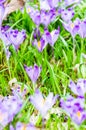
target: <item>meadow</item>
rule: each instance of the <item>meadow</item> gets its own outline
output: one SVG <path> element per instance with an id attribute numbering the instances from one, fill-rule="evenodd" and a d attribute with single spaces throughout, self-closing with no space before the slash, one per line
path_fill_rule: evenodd
<path id="1" fill-rule="evenodd" d="M 0 130 L 86 130 L 86 0 L 29 0 L 25 1 L 21 0 L 0 0 Z"/>

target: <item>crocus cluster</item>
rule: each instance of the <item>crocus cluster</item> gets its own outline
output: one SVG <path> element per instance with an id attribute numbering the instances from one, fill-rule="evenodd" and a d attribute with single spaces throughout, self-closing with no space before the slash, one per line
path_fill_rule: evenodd
<path id="1" fill-rule="evenodd" d="M 22 107 L 25 99 L 24 98 L 25 94 L 26 96 L 27 90 L 25 84 L 23 89 L 22 86 L 18 84 L 17 80 L 16 79 L 12 79 L 9 83 L 10 86 L 12 91 L 12 94 L 8 96 L 2 97 L 4 96 L 0 96 L 0 130 L 3 130 L 4 128 L 5 127 L 10 123 L 12 122 L 16 114 L 18 114 Z M 21 123 L 17 123 L 16 128 L 16 130 L 21 126 L 21 130 L 22 128 L 23 130 L 25 125 Z M 30 128 L 32 127 L 33 129 L 32 125 L 28 124 L 25 128 L 28 128 L 26 127 Z M 12 126 L 10 126 L 10 130 L 14 130 Z M 17 125 L 20 124 L 22 125 Z M 34 128 L 33 130 L 35 130 Z"/>
<path id="2" fill-rule="evenodd" d="M 81 0 L 70 0 L 72 1 L 67 0 L 61 1 L 63 0 L 39 0 L 40 6 L 40 11 L 37 6 L 33 7 L 26 5 L 26 10 L 27 12 L 30 16 L 36 25 L 39 26 L 41 24 L 42 24 L 47 27 L 51 22 L 55 20 L 57 16 L 61 15 L 62 19 L 66 21 L 72 20 L 70 19 L 73 18 L 74 14 L 73 8 L 70 8 L 66 9 L 66 7 L 72 5 L 70 4 L 74 4 L 74 5 L 78 3 L 80 3 Z M 63 10 L 63 6 L 59 6 L 62 4 L 60 3 L 65 3 L 61 5 L 64 5 L 64 9 Z"/>
<path id="3" fill-rule="evenodd" d="M 4 7 L 3 2 L 4 4 L 5 0 L 1 0 L 3 1 L 0 1 L 1 2 L 0 5 L 0 38 L 3 42 L 5 46 L 5 51 L 7 59 L 8 60 L 11 54 L 9 50 L 9 46 L 12 44 L 14 46 L 15 50 L 19 50 L 18 49 L 20 45 L 24 40 L 26 37 L 26 35 L 25 30 L 22 30 L 21 32 L 16 29 L 15 30 L 11 28 L 9 27 L 11 26 L 4 26 L 3 28 L 2 23 L 4 18 L 5 18 L 7 11 L 8 10 Z"/>
<path id="4" fill-rule="evenodd" d="M 33 41 L 32 40 L 32 44 L 36 46 L 38 48 L 39 52 L 43 51 L 43 50 L 46 46 L 49 43 L 52 47 L 58 38 L 60 31 L 60 29 L 59 28 L 55 30 L 54 30 L 51 32 L 48 31 L 48 25 L 58 17 L 56 16 L 61 16 L 61 18 L 62 18 L 64 22 L 63 21 L 63 25 L 67 31 L 69 31 L 73 37 L 77 34 L 78 34 L 78 28 L 79 30 L 78 23 L 80 21 L 76 20 L 73 23 L 71 20 L 74 16 L 74 9 L 73 7 L 69 8 L 65 8 L 68 6 L 72 4 L 75 4 L 81 2 L 79 1 L 75 1 L 77 0 L 71 1 L 65 0 L 64 2 L 61 0 L 41 0 L 39 1 L 40 5 L 40 10 L 39 10 L 38 6 L 31 7 L 30 5 L 26 5 L 26 10 L 28 14 L 29 14 L 33 21 L 36 25 L 38 31 L 38 29 L 41 24 L 47 29 L 44 29 L 44 33 L 41 35 L 38 36 L 40 37 L 35 37 Z M 64 3 L 64 9 L 63 6 L 58 6 L 62 4 L 61 3 Z M 36 31 L 33 33 L 37 33 L 37 31 Z"/>
<path id="5" fill-rule="evenodd" d="M 77 20 L 76 18 L 74 22 L 71 21 L 71 20 L 67 23 L 63 23 L 63 25 L 67 31 L 71 33 L 72 37 L 74 38 L 77 34 L 80 35 L 81 38 L 85 38 L 86 36 L 86 29 L 85 31 L 86 25 L 86 20 L 85 18 L 82 22 L 81 20 L 77 18 Z"/>
<path id="6" fill-rule="evenodd" d="M 56 16 L 60 15 L 59 14 L 59 11 L 58 13 L 56 8 L 55 10 L 55 8 L 47 11 L 45 10 L 38 10 L 36 7 L 36 9 L 29 6 L 26 6 L 26 10 L 27 12 L 30 16 L 35 24 L 38 26 L 41 24 L 42 24 L 47 27 L 54 19 L 55 21 Z"/>
<path id="7" fill-rule="evenodd" d="M 74 17 L 74 12 L 73 8 L 66 7 L 78 3 L 82 0 L 63 0 L 65 1 L 59 0 L 39 0 L 40 5 L 39 9 L 38 6 L 34 8 L 29 6 L 25 9 L 30 16 L 33 21 L 36 25 L 36 27 L 33 34 L 32 43 L 33 46 L 36 46 L 39 52 L 42 52 L 46 46 L 48 44 L 53 47 L 58 38 L 60 32 L 60 28 L 55 29 L 50 32 L 48 27 L 50 23 L 54 21 L 58 17 L 56 16 L 61 16 L 64 28 L 69 32 L 70 32 L 73 38 L 78 34 L 79 35 L 83 38 L 85 38 L 86 36 L 86 20 L 85 18 L 82 22 L 80 19 L 76 19 L 72 22 L 73 15 Z M 82 79 L 79 79 L 76 84 L 72 81 L 70 81 L 69 87 L 72 91 L 74 93 L 74 97 L 70 95 L 66 97 L 66 101 L 64 98 L 61 98 L 60 103 L 61 106 L 72 120 L 77 124 L 80 125 L 86 118 L 86 80 Z M 27 92 L 26 88 L 22 89 L 21 86 L 16 84 L 16 85 L 11 88 L 13 94 L 5 97 L 0 97 L 0 130 L 1 130 L 8 124 L 12 122 L 15 116 L 21 109 L 23 105 L 25 95 Z M 4 26 L 3 28 L 2 23 L 5 16 L 6 16 L 8 7 L 6 9 L 4 6 L 4 2 L 7 0 L 1 0 L 0 3 L 0 38 L 3 42 L 5 46 L 5 50 L 7 58 L 8 60 L 11 54 L 9 50 L 9 46 L 12 45 L 16 52 L 19 48 L 21 44 L 25 40 L 26 36 L 26 34 L 25 30 L 23 30 L 19 31 L 18 29 L 14 29 L 9 26 Z M 34 93 L 32 93 L 34 94 L 29 96 L 29 100 L 40 113 L 43 119 L 44 118 L 48 112 L 53 106 L 58 98 L 58 95 L 54 96 L 52 92 L 51 91 L 47 97 L 46 97 L 41 93 L 39 89 L 36 89 Z M 35 84 L 40 75 L 42 69 L 41 65 L 40 67 L 35 64 L 34 65 L 29 67 L 25 65 L 24 64 L 24 68 L 27 74 L 31 80 L 33 84 Z M 18 121 L 15 127 L 11 125 L 10 126 L 10 130 L 36 130 L 36 128 L 31 124 L 26 124 Z M 40 29 L 39 29 L 42 24 L 43 26 L 44 31 L 41 35 Z M 60 3 L 64 3 L 65 7 L 63 8 L 64 7 L 59 8 Z"/>
<path id="8" fill-rule="evenodd" d="M 62 97 L 60 104 L 61 106 L 66 112 L 75 123 L 79 125 L 85 120 L 86 120 L 86 103 L 85 99 L 86 89 L 86 80 L 82 79 L 80 79 L 76 82 L 78 83 L 76 84 L 72 81 L 70 81 L 69 87 L 77 97 L 75 99 L 74 97 L 70 95 L 71 96 L 66 97 L 66 99 L 65 101 Z"/>

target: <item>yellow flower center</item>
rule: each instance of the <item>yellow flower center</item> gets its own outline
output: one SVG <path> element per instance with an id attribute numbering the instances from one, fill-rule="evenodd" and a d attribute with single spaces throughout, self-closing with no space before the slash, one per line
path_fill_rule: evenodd
<path id="1" fill-rule="evenodd" d="M 70 26 L 73 30 L 74 27 L 74 23 L 71 23 Z"/>
<path id="2" fill-rule="evenodd" d="M 0 112 L 0 124 L 4 119 L 4 118 L 6 115 Z"/>
<path id="3" fill-rule="evenodd" d="M 45 101 L 43 98 L 42 103 L 44 106 Z"/>
<path id="4" fill-rule="evenodd" d="M 26 125 L 23 125 L 21 129 L 22 130 L 26 130 Z"/>
<path id="5" fill-rule="evenodd" d="M 38 48 L 41 48 L 41 43 L 42 42 L 38 41 Z"/>
<path id="6" fill-rule="evenodd" d="M 76 113 L 78 118 L 81 118 L 81 112 L 79 111 Z"/>
<path id="7" fill-rule="evenodd" d="M 32 12 L 31 11 L 30 7 L 29 9 L 28 7 L 28 13 Z"/>

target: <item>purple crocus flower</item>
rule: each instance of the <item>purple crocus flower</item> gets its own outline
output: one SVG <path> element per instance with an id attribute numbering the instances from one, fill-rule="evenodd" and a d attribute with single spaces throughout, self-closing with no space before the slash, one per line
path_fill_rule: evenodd
<path id="1" fill-rule="evenodd" d="M 11 54 L 9 50 L 9 46 L 12 44 L 15 49 L 15 50 L 19 50 L 18 49 L 20 45 L 24 40 L 26 38 L 26 34 L 24 30 L 23 29 L 20 33 L 18 30 L 9 29 L 11 28 L 8 26 L 3 26 L 5 27 L 1 27 L 0 38 L 3 42 L 4 43 L 6 48 L 5 52 L 6 54 L 7 59 L 8 61 Z"/>
<path id="2" fill-rule="evenodd" d="M 20 33 L 17 29 L 13 30 L 15 29 L 10 29 L 10 27 L 9 26 L 3 27 L 1 28 L 1 32 L 0 37 L 6 46 L 8 46 L 12 44 L 17 51 L 20 45 L 24 40 L 26 37 L 25 29 L 24 31 L 23 29 Z"/>
<path id="3" fill-rule="evenodd" d="M 50 10 L 50 9 L 58 7 L 58 3 L 63 1 L 61 0 L 39 0 L 40 4 L 40 9 L 45 10 Z"/>
<path id="4" fill-rule="evenodd" d="M 40 38 L 40 35 L 39 36 L 38 35 L 36 35 L 36 33 L 34 33 L 35 35 L 34 35 L 35 37 L 34 38 L 35 38 L 32 43 L 35 46 L 38 48 L 39 52 L 42 52 L 43 50 L 46 46 L 49 43 L 52 47 L 58 38 L 60 32 L 60 28 L 58 27 L 57 31 L 56 29 L 51 32 L 49 32 L 47 29 L 44 30 L 44 34 L 41 36 L 41 38 Z M 39 39 L 37 40 L 37 39 Z M 40 34 L 40 33 L 39 34 Z M 40 40 L 39 40 L 40 39 Z"/>
<path id="5" fill-rule="evenodd" d="M 51 32 L 51 34 L 46 28 L 45 31 L 46 40 L 52 47 L 54 44 L 57 40 L 60 32 L 60 28 L 58 27 L 57 31 L 56 29 Z"/>
<path id="6" fill-rule="evenodd" d="M 43 35 L 38 42 L 37 39 L 34 39 L 32 44 L 37 47 L 38 51 L 41 52 L 42 52 L 44 48 L 45 48 L 47 44 L 46 37 Z"/>
<path id="7" fill-rule="evenodd" d="M 40 11 L 41 23 L 42 24 L 46 26 L 47 27 L 51 22 L 55 20 L 56 16 L 56 11 L 57 10 L 53 9 L 48 11 L 47 12 L 43 10 Z"/>
<path id="8" fill-rule="evenodd" d="M 32 82 L 35 83 L 37 80 L 39 76 L 42 69 L 43 68 L 39 67 L 35 64 L 33 68 L 32 66 L 29 67 L 25 65 L 24 66 L 25 69 Z"/>
<path id="9" fill-rule="evenodd" d="M 69 86 L 69 87 L 73 92 L 73 93 L 77 95 L 77 96 L 84 97 L 84 96 L 86 92 L 86 80 L 84 79 L 78 79 L 77 83 L 75 84 L 71 79 Z"/>
<path id="10" fill-rule="evenodd" d="M 14 47 L 17 51 L 20 45 L 24 40 L 26 37 L 25 29 L 24 31 L 23 29 L 20 33 L 16 28 L 16 30 L 10 29 L 11 30 L 6 32 L 6 36 L 10 42 Z"/>
<path id="11" fill-rule="evenodd" d="M 70 21 L 67 23 L 63 23 L 64 28 L 69 32 L 70 32 L 73 38 L 78 34 L 79 34 L 80 24 L 81 21 L 78 19 L 77 18 L 74 22 Z"/>
<path id="12" fill-rule="evenodd" d="M 0 5 L 0 29 L 1 31 L 1 27 L 3 19 L 4 12 L 5 10 L 3 5 Z"/>
<path id="13" fill-rule="evenodd" d="M 41 15 L 41 24 L 46 25 L 44 26 L 48 26 L 50 24 L 51 20 L 50 17 L 51 19 L 51 14 L 48 12 L 41 10 L 40 17 Z"/>
<path id="14" fill-rule="evenodd" d="M 2 26 L 1 28 L 0 37 L 3 42 L 5 45 L 7 47 L 11 45 L 11 43 L 8 38 L 7 36 L 7 32 L 10 27 L 8 26 Z"/>
<path id="15" fill-rule="evenodd" d="M 50 7 L 51 8 L 53 8 L 58 7 L 58 3 L 62 1 L 60 0 L 47 0 Z"/>
<path id="16" fill-rule="evenodd" d="M 40 25 L 41 21 L 40 11 L 38 10 L 34 10 L 36 9 L 32 10 L 33 11 L 29 13 L 31 18 L 32 18 L 33 22 L 38 26 Z"/>
<path id="17" fill-rule="evenodd" d="M 5 33 L 10 27 L 11 26 L 5 25 L 7 26 L 3 26 L 1 27 L 1 31 Z"/>
<path id="18" fill-rule="evenodd" d="M 7 0 L 0 0 L 0 4 L 2 4 Z"/>
<path id="19" fill-rule="evenodd" d="M 39 0 L 40 5 L 40 9 L 45 10 L 50 10 L 50 8 L 48 0 Z"/>
<path id="20" fill-rule="evenodd" d="M 69 96 L 69 98 L 68 96 L 66 100 L 65 100 L 62 98 L 60 102 L 61 107 L 63 108 L 73 121 L 75 123 L 78 125 L 80 125 L 85 119 L 86 121 L 86 110 L 84 108 L 84 104 L 85 106 L 84 102 L 84 98 L 81 97 L 77 98 L 76 99 L 71 96 Z"/>
<path id="21" fill-rule="evenodd" d="M 35 29 L 33 36 L 34 40 L 32 41 L 32 45 L 37 47 L 37 48 L 39 52 L 42 52 L 45 47 L 46 47 L 47 43 L 46 37 L 43 33 L 42 37 L 40 31 L 41 30 Z"/>
<path id="22" fill-rule="evenodd" d="M 16 96 L 12 95 L 14 96 L 5 97 L 1 100 L 0 101 L 0 129 L 3 129 L 6 125 L 12 121 L 14 117 L 20 110 L 22 106 L 23 102 L 23 101 L 20 97 Z"/>
<path id="23" fill-rule="evenodd" d="M 34 95 L 30 96 L 30 100 L 31 102 L 36 108 L 40 113 L 42 115 L 43 119 L 47 113 L 49 109 L 51 109 L 54 104 L 55 104 L 57 98 L 57 94 L 54 98 L 53 93 L 49 93 L 49 95 L 45 98 L 47 99 L 44 99 L 42 94 L 38 89 L 36 90 Z"/>
<path id="24" fill-rule="evenodd" d="M 5 45 L 6 48 L 5 49 L 6 57 L 8 61 L 10 57 L 11 56 L 11 52 L 9 51 L 9 47 L 11 44 L 7 37 L 6 31 L 9 29 L 9 26 L 5 26 L 3 27 L 2 25 L 0 35 L 0 39 L 2 40 Z"/>
<path id="25" fill-rule="evenodd" d="M 13 126 L 11 124 L 10 126 L 10 130 L 15 130 Z"/>
<path id="26" fill-rule="evenodd" d="M 73 9 L 69 8 L 67 9 L 62 9 L 61 13 L 61 17 L 65 22 L 69 22 L 74 16 L 74 12 Z"/>
<path id="27" fill-rule="evenodd" d="M 20 85 L 16 84 L 12 87 L 11 88 L 13 95 L 21 97 L 23 99 L 25 96 L 27 92 L 27 88 L 24 86 L 23 90 L 22 87 Z"/>
<path id="28" fill-rule="evenodd" d="M 19 122 L 16 124 L 16 130 L 36 130 L 36 128 L 31 124 L 26 124 Z"/>
<path id="29" fill-rule="evenodd" d="M 5 0 L 1 0 L 0 3 L 1 1 L 0 6 L 0 28 L 1 28 L 2 22 L 5 17 L 6 19 L 6 16 L 8 12 L 7 7 L 3 7 L 5 6 L 1 3 L 5 2 Z M 0 30 L 1 30 L 2 29 L 0 29 Z"/>
<path id="30" fill-rule="evenodd" d="M 81 20 L 79 31 L 79 35 L 82 37 L 80 38 L 85 38 L 86 36 L 86 19 L 82 21 Z"/>
<path id="31" fill-rule="evenodd" d="M 73 92 L 73 93 L 77 95 L 77 98 L 75 98 L 71 96 L 66 97 L 66 99 L 65 101 L 62 97 L 60 104 L 61 102 L 61 106 L 71 118 L 75 123 L 79 125 L 85 120 L 86 120 L 86 116 L 85 101 L 86 87 L 86 80 L 84 79 L 79 79 L 76 84 L 72 81 L 70 81 L 69 87 Z"/>
<path id="32" fill-rule="evenodd" d="M 8 118 L 9 120 L 9 115 L 7 111 L 3 110 L 3 107 L 1 111 L 0 109 L 0 128 L 1 130 L 9 123 Z"/>
<path id="33" fill-rule="evenodd" d="M 32 8 L 30 8 L 30 10 L 29 14 L 35 24 L 38 26 L 41 24 L 42 24 L 47 27 L 56 17 L 57 15 L 56 11 L 57 12 L 55 9 L 52 9 L 48 11 L 44 10 L 40 10 L 40 11 L 36 9 Z M 26 8 L 26 10 L 27 10 L 27 9 Z M 28 11 L 27 12 L 28 14 Z"/>
<path id="34" fill-rule="evenodd" d="M 65 5 L 68 6 L 73 5 L 71 4 L 76 4 L 80 3 L 81 0 L 65 0 Z"/>

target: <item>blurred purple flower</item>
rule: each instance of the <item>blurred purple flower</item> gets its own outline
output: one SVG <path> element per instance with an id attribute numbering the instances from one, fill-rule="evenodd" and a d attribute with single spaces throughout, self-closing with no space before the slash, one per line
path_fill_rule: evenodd
<path id="1" fill-rule="evenodd" d="M 36 130 L 36 128 L 31 124 L 26 124 L 19 122 L 16 124 L 16 130 Z"/>
<path id="2" fill-rule="evenodd" d="M 11 124 L 10 126 L 10 130 L 15 130 L 13 126 Z"/>
<path id="3" fill-rule="evenodd" d="M 27 92 L 27 87 L 26 89 L 25 85 L 23 89 L 20 85 L 16 84 L 12 87 L 11 88 L 13 95 L 21 97 L 23 99 L 25 96 Z"/>
<path id="4" fill-rule="evenodd" d="M 41 21 L 40 11 L 38 10 L 33 9 L 32 11 L 31 9 L 31 12 L 29 14 L 35 24 L 38 26 L 40 25 Z"/>
<path id="5" fill-rule="evenodd" d="M 33 83 L 35 83 L 37 80 L 39 76 L 42 69 L 43 68 L 39 67 L 35 64 L 33 68 L 32 66 L 29 67 L 25 65 L 24 66 L 24 67 L 26 71 L 26 72 L 30 78 Z"/>
<path id="6" fill-rule="evenodd" d="M 79 31 L 79 35 L 82 37 L 80 38 L 85 38 L 86 36 L 86 19 L 82 21 L 81 20 Z"/>
<path id="7" fill-rule="evenodd" d="M 59 2 L 63 1 L 61 0 L 47 0 L 50 7 L 51 8 L 59 7 L 58 6 Z"/>
<path id="8" fill-rule="evenodd" d="M 43 35 L 38 42 L 37 39 L 34 39 L 32 43 L 35 47 L 36 46 L 39 52 L 42 52 L 44 48 L 45 48 L 47 44 L 46 37 Z"/>
<path id="9" fill-rule="evenodd" d="M 79 34 L 80 25 L 81 21 L 78 19 L 77 18 L 74 22 L 70 21 L 67 23 L 63 23 L 64 28 L 69 32 L 70 32 L 73 38 L 78 34 Z"/>
<path id="10" fill-rule="evenodd" d="M 1 28 L 2 33 L 4 33 L 11 27 L 7 25 L 3 26 Z"/>
<path id="11" fill-rule="evenodd" d="M 47 27 L 51 22 L 55 20 L 56 16 L 56 11 L 57 10 L 53 9 L 47 12 L 43 10 L 41 10 L 40 14 L 41 20 L 41 24 L 45 25 Z"/>
<path id="12" fill-rule="evenodd" d="M 50 10 L 50 8 L 48 0 L 39 0 L 40 5 L 40 9 L 45 10 Z"/>
<path id="13" fill-rule="evenodd" d="M 75 95 L 76 94 L 77 97 L 75 98 L 71 96 L 66 97 L 66 100 L 62 98 L 60 102 L 61 107 L 62 107 L 71 118 L 75 123 L 79 125 L 85 120 L 86 120 L 86 114 L 85 101 L 86 87 L 86 80 L 84 79 L 78 79 L 77 83 L 76 84 L 72 81 L 70 81 L 69 87 L 72 91 Z"/>
<path id="14" fill-rule="evenodd" d="M 52 46 L 54 46 L 54 44 L 57 40 L 60 32 L 60 28 L 58 27 L 57 31 L 56 29 L 51 32 L 51 33 L 46 29 L 45 28 L 45 33 L 44 34 L 46 37 L 46 41 Z"/>
<path id="15" fill-rule="evenodd" d="M 58 96 L 56 95 L 54 98 L 53 93 L 49 93 L 49 95 L 45 98 L 47 99 L 44 99 L 42 94 L 38 89 L 34 92 L 36 93 L 32 96 L 30 96 L 30 101 L 36 108 L 40 113 L 42 116 L 43 117 L 47 114 L 48 110 L 52 108 L 52 107 L 55 103 Z"/>
<path id="16" fill-rule="evenodd" d="M 20 45 L 24 40 L 26 37 L 25 29 L 24 31 L 23 29 L 20 33 L 17 29 L 15 30 L 9 28 L 11 27 L 7 26 L 1 28 L 1 32 L 0 37 L 6 46 L 6 47 L 12 44 L 17 51 Z"/>
<path id="17" fill-rule="evenodd" d="M 67 9 L 62 9 L 61 13 L 61 17 L 65 22 L 69 22 L 74 16 L 74 12 L 73 9 L 69 8 Z"/>
<path id="18" fill-rule="evenodd" d="M 58 3 L 63 1 L 61 0 L 39 0 L 40 4 L 40 9 L 45 10 L 50 10 L 50 9 L 58 7 Z"/>
<path id="19" fill-rule="evenodd" d="M 7 37 L 7 32 L 10 27 L 11 26 L 2 26 L 1 28 L 0 37 L 3 42 L 7 48 L 9 45 L 11 45 L 11 43 Z"/>
<path id="20" fill-rule="evenodd" d="M 0 4 L 2 4 L 7 0 L 0 0 Z"/>
<path id="21" fill-rule="evenodd" d="M 23 30 L 20 32 L 17 30 L 10 29 L 10 26 L 2 26 L 1 29 L 0 34 L 0 38 L 3 42 L 5 45 L 5 51 L 7 59 L 8 61 L 9 59 L 11 54 L 9 50 L 9 46 L 12 44 L 15 49 L 15 50 L 19 50 L 18 49 L 20 45 L 24 40 L 26 38 L 26 34 L 24 30 Z"/>
<path id="22" fill-rule="evenodd" d="M 29 14 L 35 24 L 38 26 L 41 24 L 42 24 L 47 27 L 56 17 L 58 14 L 56 9 L 52 9 L 48 11 L 44 10 L 40 10 L 40 11 L 36 9 L 32 8 L 30 8 L 30 10 Z M 27 9 L 26 8 L 26 10 L 27 10 Z"/>
<path id="23" fill-rule="evenodd" d="M 22 106 L 23 102 L 23 100 L 17 96 L 13 95 L 14 96 L 5 97 L 1 100 L 0 101 L 0 129 L 3 129 L 6 125 L 12 121 L 14 117 L 20 110 Z"/>
<path id="24" fill-rule="evenodd" d="M 32 44 L 38 48 L 39 52 L 42 52 L 43 50 L 49 42 L 50 45 L 53 46 L 57 39 L 57 40 L 60 32 L 60 28 L 58 27 L 57 31 L 56 29 L 51 32 L 49 32 L 47 29 L 44 30 L 44 34 L 41 36 L 41 34 L 39 33 L 38 35 L 35 31 L 33 35 L 34 36 L 34 40 L 33 41 Z M 39 32 L 40 32 L 40 31 Z"/>
<path id="25" fill-rule="evenodd" d="M 2 20 L 3 22 L 3 17 L 5 10 L 3 5 L 0 5 L 0 29 L 1 31 Z"/>
<path id="26" fill-rule="evenodd" d="M 10 29 L 10 30 L 5 33 L 7 34 L 5 34 L 10 43 L 13 45 L 16 50 L 18 50 L 19 47 L 21 43 L 25 40 L 26 36 L 25 30 L 23 30 L 20 32 L 16 29 L 17 30 Z"/>
<path id="27" fill-rule="evenodd" d="M 47 43 L 46 36 L 43 34 L 42 36 L 40 31 L 41 30 L 39 30 L 36 28 L 33 35 L 34 40 L 32 41 L 32 45 L 37 47 L 38 51 L 41 52 L 42 52 L 45 47 L 46 47 Z"/>
<path id="28" fill-rule="evenodd" d="M 3 27 L 2 25 L 0 33 L 0 38 L 3 42 L 5 45 L 5 51 L 7 60 L 9 60 L 10 56 L 11 56 L 11 52 L 9 51 L 9 47 L 11 43 L 10 42 L 7 37 L 6 33 L 5 33 L 9 28 L 9 26 L 5 26 Z"/>
<path id="29" fill-rule="evenodd" d="M 80 3 L 82 1 L 80 0 L 66 0 L 64 1 L 66 6 L 71 6 L 69 5 L 75 4 L 73 5 Z"/>
<path id="30" fill-rule="evenodd" d="M 69 86 L 69 87 L 73 92 L 73 93 L 77 95 L 77 96 L 84 97 L 86 92 L 86 80 L 84 79 L 78 79 L 77 83 L 75 84 L 71 79 Z"/>
<path id="31" fill-rule="evenodd" d="M 85 103 L 84 102 L 84 98 L 80 97 L 76 98 L 76 99 L 71 96 L 68 96 L 66 100 L 65 100 L 62 98 L 60 102 L 61 107 L 63 108 L 73 121 L 75 123 L 78 125 L 80 125 L 85 119 L 86 121 L 86 110 L 84 108 Z"/>

